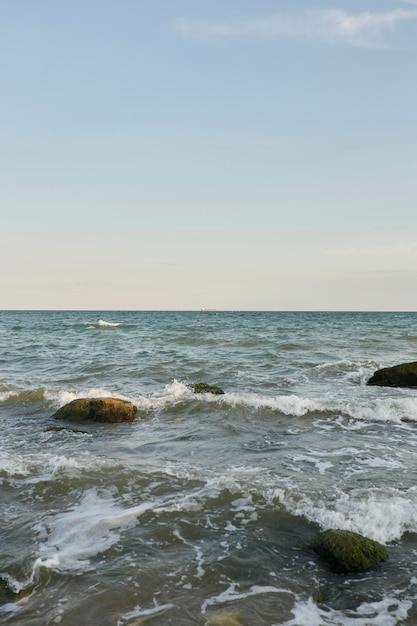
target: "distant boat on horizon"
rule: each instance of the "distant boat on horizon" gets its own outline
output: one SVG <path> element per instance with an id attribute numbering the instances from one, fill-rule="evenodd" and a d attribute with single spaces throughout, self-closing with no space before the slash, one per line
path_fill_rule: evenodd
<path id="1" fill-rule="evenodd" d="M 204 307 L 199 310 L 202 312 L 215 312 L 218 310 L 214 308 L 204 308 Z"/>

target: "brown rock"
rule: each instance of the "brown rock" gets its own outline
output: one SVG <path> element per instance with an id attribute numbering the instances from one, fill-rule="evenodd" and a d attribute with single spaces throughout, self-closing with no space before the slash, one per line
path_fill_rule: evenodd
<path id="1" fill-rule="evenodd" d="M 57 420 L 66 419 L 77 421 L 86 421 L 110 423 L 115 423 L 130 422 L 134 421 L 137 407 L 128 401 L 112 398 L 83 398 L 74 400 L 60 408 L 52 417 Z"/>

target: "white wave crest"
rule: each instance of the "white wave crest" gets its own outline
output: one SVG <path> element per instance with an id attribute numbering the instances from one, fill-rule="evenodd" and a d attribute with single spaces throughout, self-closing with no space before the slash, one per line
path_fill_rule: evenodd
<path id="1" fill-rule="evenodd" d="M 99 327 L 117 327 L 121 325 L 120 323 L 114 323 L 105 321 L 101 319 L 97 323 Z"/>
<path id="2" fill-rule="evenodd" d="M 314 500 L 305 493 L 301 499 L 288 490 L 279 488 L 274 490 L 274 497 L 292 514 L 304 517 L 310 521 L 319 524 L 323 529 L 336 528 L 356 532 L 384 544 L 400 539 L 405 532 L 417 532 L 417 489 L 411 488 L 404 494 L 395 489 L 382 491 L 376 490 L 370 493 L 354 492 L 350 494 L 343 493 L 330 505 L 330 498 L 322 498 Z"/>
<path id="3" fill-rule="evenodd" d="M 230 393 L 222 396 L 214 396 L 214 398 L 220 398 L 216 401 L 234 407 L 241 405 L 256 409 L 267 408 L 278 411 L 286 415 L 301 416 L 305 415 L 310 412 L 320 412 L 330 410 L 327 401 L 299 397 L 295 395 L 290 395 L 270 397 L 257 394 L 239 393 Z"/>
<path id="4" fill-rule="evenodd" d="M 80 391 L 56 390 L 45 390 L 44 394 L 44 398 L 54 404 L 55 406 L 60 407 L 76 399 L 85 398 L 116 398 L 126 400 L 132 400 L 122 394 L 117 394 L 101 388 L 95 388 L 93 389 Z"/>
<path id="5" fill-rule="evenodd" d="M 184 400 L 192 398 L 193 392 L 188 388 L 186 384 L 182 383 L 175 379 L 171 383 L 166 385 L 162 391 L 149 396 L 144 396 L 140 395 L 132 397 L 131 400 L 136 405 L 139 410 L 152 411 L 159 411 L 176 405 Z"/>
<path id="6" fill-rule="evenodd" d="M 76 459 L 68 456 L 63 455 L 46 453 L 23 455 L 14 453 L 13 455 L 3 450 L 0 450 L 0 472 L 5 473 L 8 478 L 13 479 L 23 479 L 25 484 L 36 484 L 40 482 L 55 480 L 58 474 L 64 474 L 68 477 L 77 475 L 85 470 L 110 465 L 114 465 L 114 462 L 108 459 L 98 459 L 93 457 L 87 452 L 81 453 Z"/>
<path id="7" fill-rule="evenodd" d="M 192 391 L 184 384 L 174 379 L 172 383 L 166 385 L 162 391 L 149 396 L 141 395 L 125 395 L 120 393 L 116 393 L 100 388 L 79 391 L 57 390 L 45 390 L 44 395 L 45 399 L 53 403 L 58 408 L 76 399 L 85 398 L 97 398 L 101 397 L 122 399 L 131 402 L 136 405 L 139 410 L 148 411 L 157 411 L 168 407 L 173 406 L 184 399 L 193 397 Z"/>
<path id="8" fill-rule="evenodd" d="M 362 403 L 358 402 L 345 404 L 343 413 L 355 419 L 367 421 L 389 422 L 398 423 L 405 421 L 417 421 L 417 397 L 405 397 L 403 398 L 383 398 L 375 399 L 366 403 Z"/>
<path id="9" fill-rule="evenodd" d="M 313 413 L 333 413 L 340 416 L 346 416 L 357 420 L 399 423 L 403 421 L 417 421 L 417 396 L 397 398 L 388 397 L 371 400 L 367 397 L 351 403 L 330 393 L 320 398 L 307 398 L 294 395 L 266 396 L 257 394 L 239 393 L 227 393 L 221 396 L 206 397 L 207 401 L 215 402 L 233 407 L 244 406 L 256 409 L 268 408 L 288 416 L 301 417 Z"/>
<path id="10" fill-rule="evenodd" d="M 123 399 L 134 403 L 140 411 L 160 411 L 192 399 L 233 408 L 240 407 L 245 407 L 256 410 L 269 409 L 290 417 L 301 417 L 315 414 L 332 413 L 336 417 L 348 417 L 358 421 L 400 423 L 404 421 L 417 422 L 417 396 L 371 398 L 367 395 L 354 401 L 348 400 L 334 393 L 328 393 L 320 397 L 303 397 L 292 394 L 288 395 L 270 396 L 261 394 L 232 392 L 221 395 L 207 394 L 194 394 L 186 384 L 175 379 L 161 390 L 148 396 L 139 394 L 126 395 L 98 388 L 79 391 L 57 390 L 45 390 L 43 394 L 45 399 L 51 401 L 57 408 L 78 398 L 110 397 Z"/>
<path id="11" fill-rule="evenodd" d="M 10 391 L 2 391 L 4 392 L 0 392 L 0 402 L 4 402 L 8 400 L 10 398 L 14 396 L 18 396 L 19 394 L 18 392 Z"/>
<path id="12" fill-rule="evenodd" d="M 1 452 L 0 457 L 0 472 L 5 473 L 8 477 L 19 476 L 27 476 L 30 472 L 30 468 L 28 462 L 21 457 L 15 454 L 11 454 L 4 450 L 0 448 Z"/>

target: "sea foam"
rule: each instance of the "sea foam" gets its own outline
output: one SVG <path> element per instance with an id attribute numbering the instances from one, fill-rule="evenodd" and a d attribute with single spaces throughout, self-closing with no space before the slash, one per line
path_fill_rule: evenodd
<path id="1" fill-rule="evenodd" d="M 399 424 L 403 422 L 417 422 L 417 397 L 400 391 L 397 397 L 388 396 L 376 398 L 368 395 L 358 396 L 353 400 L 351 394 L 348 398 L 338 391 L 327 392 L 320 396 L 313 397 L 291 394 L 270 395 L 247 392 L 227 392 L 222 395 L 216 395 L 208 393 L 196 394 L 183 382 L 175 379 L 160 390 L 149 394 L 141 393 L 120 393 L 104 388 L 76 389 L 47 389 L 43 388 L 7 391 L 0 392 L 0 402 L 23 402 L 30 403 L 45 400 L 58 408 L 76 399 L 101 397 L 118 398 L 132 402 L 136 405 L 139 411 L 159 413 L 182 402 L 197 401 L 222 407 L 253 409 L 251 418 L 265 409 L 289 417 L 305 417 L 332 414 L 334 421 L 339 417 L 345 417 L 364 422 L 389 422 Z"/>
<path id="2" fill-rule="evenodd" d="M 100 319 L 97 324 L 98 324 L 99 327 L 117 327 L 121 325 L 120 323 L 116 323 L 104 321 L 105 320 Z"/>
<path id="3" fill-rule="evenodd" d="M 380 601 L 363 603 L 355 610 L 349 610 L 349 615 L 341 611 L 328 608 L 321 608 L 310 598 L 306 600 L 298 600 L 292 610 L 294 617 L 285 623 L 275 624 L 272 626 L 302 626 L 306 625 L 311 626 L 395 626 L 407 618 L 408 613 L 412 606 L 411 600 L 400 600 L 395 597 L 387 596 Z"/>
<path id="4" fill-rule="evenodd" d="M 136 525 L 140 516 L 145 512 L 155 507 L 147 502 L 125 509 L 116 503 L 111 492 L 99 492 L 94 488 L 86 491 L 78 504 L 66 511 L 46 517 L 34 527 L 40 541 L 39 556 L 35 563 L 35 568 L 43 567 L 62 571 L 75 570 L 81 571 L 91 569 L 90 559 L 95 556 L 107 550 L 119 541 L 121 532 Z"/>
<path id="5" fill-rule="evenodd" d="M 335 528 L 353 531 L 385 544 L 400 539 L 405 532 L 417 532 L 417 491 L 413 488 L 402 494 L 395 490 L 374 490 L 369 493 L 364 493 L 358 490 L 342 494 L 332 502 L 325 498 L 316 497 L 314 500 L 305 493 L 302 498 L 295 499 L 289 491 L 280 489 L 276 491 L 278 499 L 288 511 L 295 515 L 302 516 L 326 529 Z"/>
<path id="6" fill-rule="evenodd" d="M 253 585 L 248 591 L 238 591 L 238 583 L 231 583 L 226 590 L 205 600 L 202 605 L 201 610 L 202 615 L 206 614 L 208 608 L 214 606 L 221 605 L 259 595 L 266 594 L 292 594 L 288 589 L 271 586 Z"/>

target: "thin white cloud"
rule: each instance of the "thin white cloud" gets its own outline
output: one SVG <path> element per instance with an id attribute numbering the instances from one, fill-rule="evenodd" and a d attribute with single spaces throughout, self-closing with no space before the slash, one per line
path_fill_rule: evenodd
<path id="1" fill-rule="evenodd" d="M 377 258 L 381 260 L 386 259 L 401 259 L 414 260 L 417 256 L 417 246 L 414 244 L 405 245 L 401 244 L 393 245 L 374 245 L 365 244 L 361 245 L 357 245 L 334 247 L 330 247 L 323 248 L 323 253 L 341 256 L 362 258 L 366 257 L 373 258 Z M 412 273 L 416 273 L 414 269 Z"/>
<path id="2" fill-rule="evenodd" d="M 214 22 L 188 19 L 179 19 L 175 21 L 174 28 L 185 38 L 202 39 L 273 38 L 297 38 L 330 43 L 343 43 L 357 47 L 381 47 L 384 42 L 384 35 L 388 32 L 393 32 L 400 23 L 417 19 L 417 9 L 399 9 L 383 12 L 373 12 L 349 13 L 345 10 L 335 9 L 326 10 L 308 10 L 298 13 L 277 14 L 245 21 Z"/>

